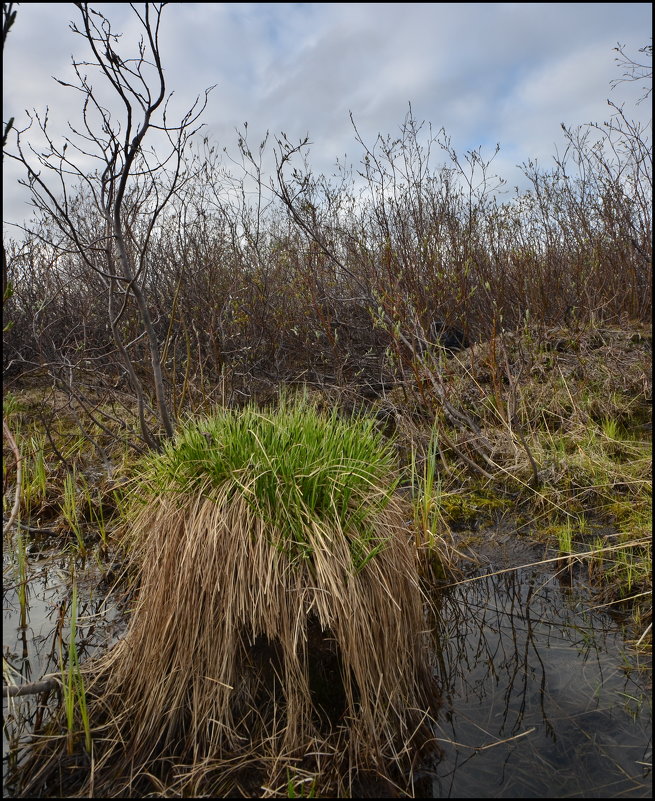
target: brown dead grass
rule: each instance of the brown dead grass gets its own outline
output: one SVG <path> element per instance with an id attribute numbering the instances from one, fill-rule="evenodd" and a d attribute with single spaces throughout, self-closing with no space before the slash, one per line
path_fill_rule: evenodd
<path id="1" fill-rule="evenodd" d="M 407 786 L 416 756 L 431 738 L 429 722 L 438 702 L 425 653 L 423 600 L 418 581 L 417 555 L 398 503 L 389 504 L 376 522 L 376 534 L 388 544 L 357 573 L 353 569 L 350 539 L 357 534 L 316 525 L 308 534 L 313 546 L 311 558 L 292 557 L 279 548 L 279 537 L 240 495 L 226 494 L 211 500 L 200 494 L 183 502 L 164 495 L 145 506 L 130 528 L 130 557 L 139 574 L 139 592 L 125 638 L 87 670 L 90 717 L 96 728 L 94 735 L 95 763 L 93 773 L 78 771 L 75 793 L 115 797 L 151 793 L 173 795 L 280 795 L 287 795 L 287 778 L 301 769 L 320 778 L 322 792 L 349 792 L 349 785 L 365 770 Z"/>

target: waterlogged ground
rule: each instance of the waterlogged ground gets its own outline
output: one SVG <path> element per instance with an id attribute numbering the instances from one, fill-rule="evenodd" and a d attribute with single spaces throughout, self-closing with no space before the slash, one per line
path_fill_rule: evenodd
<path id="1" fill-rule="evenodd" d="M 76 643 L 80 662 L 116 639 L 124 628 L 124 621 L 115 602 L 106 599 L 112 576 L 99 557 L 83 560 L 71 554 L 32 542 L 27 545 L 26 616 L 25 625 L 21 625 L 21 608 L 18 590 L 19 576 L 15 547 L 5 545 L 3 552 L 3 661 L 5 680 L 17 685 L 37 681 L 46 674 L 61 674 L 61 668 L 67 665 L 71 612 L 71 592 L 73 580 L 77 583 L 78 598 Z M 3 700 L 3 788 L 5 783 L 8 769 L 24 751 L 22 747 L 45 719 L 44 710 L 39 708 L 41 696 L 27 695 Z"/>
<path id="2" fill-rule="evenodd" d="M 417 794 L 439 798 L 549 798 L 651 797 L 651 674 L 648 661 L 626 647 L 619 622 L 600 609 L 589 611 L 590 601 L 576 581 L 569 587 L 567 570 L 558 574 L 551 564 L 491 574 L 508 566 L 539 561 L 543 555 L 514 537 L 488 532 L 482 566 L 470 569 L 467 582 L 436 594 L 437 671 L 445 694 L 437 731 L 443 755 L 435 771 L 418 777 Z M 28 558 L 28 626 L 21 627 L 17 590 L 17 566 L 7 547 L 4 562 L 3 653 L 16 683 L 35 680 L 59 669 L 59 642 L 67 643 L 72 577 L 74 572 L 79 594 L 78 646 L 82 659 L 118 637 L 123 624 L 116 604 L 104 602 L 110 582 L 91 557 L 84 565 L 68 556 L 31 546 Z M 39 720 L 37 695 L 4 700 L 4 771 Z"/>
<path id="3" fill-rule="evenodd" d="M 650 660 L 627 649 L 619 625 L 604 610 L 593 609 L 579 580 L 569 587 L 569 570 L 558 571 L 553 565 L 530 567 L 489 575 L 505 568 L 510 558 L 514 565 L 539 561 L 543 554 L 511 537 L 488 543 L 487 551 L 493 554 L 488 565 L 475 571 L 472 580 L 439 594 L 437 628 L 441 650 L 439 673 L 444 693 L 444 706 L 438 728 L 444 755 L 431 782 L 433 798 L 550 798 L 651 797 L 652 719 Z"/>

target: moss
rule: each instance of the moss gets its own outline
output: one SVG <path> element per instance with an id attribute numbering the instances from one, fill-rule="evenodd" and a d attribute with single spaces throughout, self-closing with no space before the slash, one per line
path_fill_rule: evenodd
<path id="1" fill-rule="evenodd" d="M 443 493 L 441 500 L 441 512 L 446 522 L 453 527 L 478 527 L 483 524 L 494 522 L 498 518 L 499 512 L 508 510 L 513 504 L 512 500 L 498 494 L 492 490 L 478 489 L 468 489 L 463 493 Z"/>
<path id="2" fill-rule="evenodd" d="M 652 535 L 652 503 L 649 499 L 635 507 L 635 504 L 627 501 L 617 501 L 611 504 L 607 508 L 607 512 L 612 516 L 614 524 L 617 528 L 623 537 L 633 538 Z"/>

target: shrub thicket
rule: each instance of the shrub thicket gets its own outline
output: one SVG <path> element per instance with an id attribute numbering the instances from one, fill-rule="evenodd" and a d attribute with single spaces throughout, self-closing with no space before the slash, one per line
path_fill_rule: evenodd
<path id="1" fill-rule="evenodd" d="M 198 177 L 188 180 L 150 237 L 142 282 L 161 347 L 167 392 L 175 413 L 209 399 L 236 402 L 290 379 L 332 384 L 381 384 L 393 378 L 445 330 L 466 341 L 482 341 L 501 329 L 513 330 L 528 321 L 546 327 L 649 318 L 651 313 L 652 245 L 650 142 L 644 131 L 618 111 L 606 127 L 567 131 L 570 155 L 546 172 L 525 164 L 531 188 L 505 200 L 479 151 L 461 160 L 442 131 L 434 137 L 408 116 L 398 139 L 382 138 L 364 151 L 361 176 L 330 181 L 300 170 L 287 179 L 285 171 L 302 149 L 278 142 L 278 171 L 271 203 L 248 204 L 246 169 L 250 153 L 243 139 L 244 178 L 228 178 L 210 147 L 189 172 Z M 54 223 L 43 216 L 25 240 L 8 244 L 8 272 L 14 291 L 4 310 L 13 327 L 5 333 L 4 366 L 8 375 L 45 367 L 62 387 L 115 386 L 125 374 L 108 322 L 106 281 L 59 238 Z M 137 307 L 128 297 L 117 323 L 139 377 L 153 390 Z M 102 270 L 103 249 L 95 243 L 102 225 L 83 193 L 74 204 L 81 241 L 95 242 L 94 258 Z M 130 233 L 136 252 L 141 237 L 136 213 L 142 200 L 134 188 L 135 223 Z M 434 148 L 439 145 L 449 163 L 435 166 Z"/>

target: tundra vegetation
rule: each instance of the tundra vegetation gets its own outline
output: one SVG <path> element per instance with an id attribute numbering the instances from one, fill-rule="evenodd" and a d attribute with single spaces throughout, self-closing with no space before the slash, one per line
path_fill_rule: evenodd
<path id="1" fill-rule="evenodd" d="M 16 553 L 17 581 L 25 604 L 26 540 L 50 542 L 118 573 L 131 610 L 126 637 L 94 661 L 80 665 L 75 648 L 76 582 L 68 648 L 61 647 L 63 697 L 12 776 L 18 794 L 189 795 L 355 795 L 368 776 L 406 793 L 437 708 L 425 636 L 426 588 L 456 579 L 459 557 L 473 552 L 484 525 L 504 525 L 540 543 L 561 569 L 590 583 L 595 602 L 619 611 L 634 648 L 651 648 L 651 385 L 652 183 L 650 130 L 635 123 L 622 105 L 610 101 L 608 121 L 564 131 L 567 145 L 549 169 L 523 164 L 530 188 L 508 193 L 481 149 L 459 154 L 445 132 L 417 122 L 410 109 L 398 132 L 367 143 L 351 120 L 361 158 L 354 171 L 339 163 L 332 177 L 313 173 L 308 142 L 278 138 L 251 145 L 244 127 L 229 165 L 196 124 L 207 97 L 171 123 L 158 34 L 162 5 L 148 3 L 138 15 L 144 37 L 137 53 L 125 53 L 108 20 L 85 4 L 77 4 L 80 22 L 72 25 L 91 52 L 74 67 L 83 104 L 82 124 L 59 145 L 49 136 L 47 114 L 32 117 L 48 146 L 32 150 L 29 131 L 6 130 L 6 156 L 23 163 L 35 214 L 20 236 L 3 243 L 4 539 Z M 650 71 L 618 49 L 625 80 L 649 81 Z M 16 13 L 5 3 L 3 41 Z M 94 68 L 113 100 L 108 101 L 90 75 Z M 91 152 L 98 161 L 94 171 L 78 166 Z"/>

